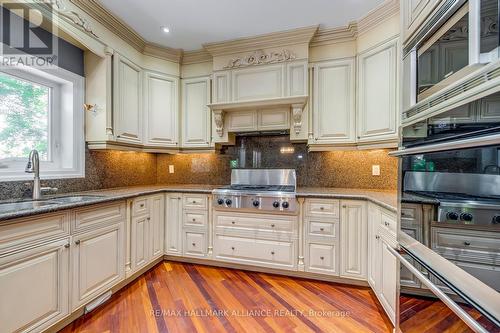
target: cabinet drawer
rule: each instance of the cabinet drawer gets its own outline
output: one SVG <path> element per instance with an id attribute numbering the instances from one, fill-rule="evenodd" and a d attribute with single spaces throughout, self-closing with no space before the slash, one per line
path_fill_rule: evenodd
<path id="1" fill-rule="evenodd" d="M 194 194 L 185 194 L 183 197 L 183 202 L 184 208 L 206 209 L 208 206 L 208 198 L 206 195 Z"/>
<path id="2" fill-rule="evenodd" d="M 69 235 L 69 225 L 70 215 L 68 211 L 41 215 L 28 218 L 18 219 L 9 222 L 5 222 L 0 225 L 0 253 L 4 253 L 11 249 L 23 248 L 37 242 L 46 241 L 50 239 L 67 236 Z"/>
<path id="3" fill-rule="evenodd" d="M 387 229 L 390 233 L 396 234 L 397 226 L 397 220 L 395 216 L 391 214 L 385 213 L 387 212 L 382 212 L 381 217 L 381 225 L 382 227 Z"/>
<path id="4" fill-rule="evenodd" d="M 325 236 L 337 238 L 338 226 L 339 225 L 338 221 L 334 222 L 328 222 L 322 221 L 310 220 L 306 223 L 308 223 L 308 228 L 310 237 L 311 236 Z"/>
<path id="5" fill-rule="evenodd" d="M 147 214 L 149 211 L 148 203 L 148 199 L 144 197 L 134 199 L 132 203 L 132 213 L 133 217 Z"/>
<path id="6" fill-rule="evenodd" d="M 184 226 L 201 226 L 203 227 L 208 225 L 208 217 L 207 213 L 198 211 L 184 211 Z"/>
<path id="7" fill-rule="evenodd" d="M 500 237 L 497 233 L 466 230 L 450 228 L 432 228 L 432 248 L 446 257 L 453 260 L 465 260 L 473 262 L 491 263 L 499 266 L 500 258 Z"/>
<path id="8" fill-rule="evenodd" d="M 257 230 L 282 231 L 290 232 L 294 231 L 294 227 L 296 223 L 296 217 L 282 216 L 269 216 L 256 214 L 249 216 L 245 216 L 234 214 L 229 215 L 217 215 L 215 222 L 216 226 L 228 227 L 244 229 Z"/>
<path id="9" fill-rule="evenodd" d="M 217 259 L 227 260 L 244 264 L 271 266 L 278 266 L 281 268 L 293 268 L 295 265 L 296 242 L 292 241 L 290 242 L 266 240 L 251 238 L 227 236 L 223 235 L 216 235 L 214 245 L 214 252 Z"/>
<path id="10" fill-rule="evenodd" d="M 188 231 L 184 233 L 184 255 L 204 257 L 206 253 L 206 233 L 201 233 Z"/>
<path id="11" fill-rule="evenodd" d="M 75 210 L 75 218 L 73 223 L 72 232 L 78 232 L 82 230 L 88 230 L 89 228 L 102 227 L 122 222 L 126 220 L 126 206 L 124 201 L 119 203 L 114 203 L 87 207 Z"/>
<path id="12" fill-rule="evenodd" d="M 332 245 L 318 244 L 310 243 L 308 246 L 308 256 L 307 258 L 308 262 L 307 266 L 307 270 L 313 272 L 325 273 L 334 274 L 338 271 L 336 267 L 337 263 L 336 259 L 337 255 L 336 246 Z"/>
<path id="13" fill-rule="evenodd" d="M 306 199 L 306 215 L 314 217 L 322 217 L 339 218 L 340 214 L 340 204 L 339 200 L 323 199 Z"/>

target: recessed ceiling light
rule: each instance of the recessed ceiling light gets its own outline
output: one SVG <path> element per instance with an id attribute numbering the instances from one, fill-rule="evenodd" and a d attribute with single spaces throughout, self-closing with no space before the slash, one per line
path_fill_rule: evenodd
<path id="1" fill-rule="evenodd" d="M 170 29 L 168 27 L 164 26 L 162 26 L 161 29 L 164 33 L 169 33 L 170 31 Z"/>

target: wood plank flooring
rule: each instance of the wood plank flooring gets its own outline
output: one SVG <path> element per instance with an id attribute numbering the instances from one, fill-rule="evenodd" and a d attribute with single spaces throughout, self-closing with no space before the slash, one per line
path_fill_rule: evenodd
<path id="1" fill-rule="evenodd" d="M 117 293 L 104 305 L 89 314 L 85 315 L 63 329 L 61 333 L 76 332 L 88 333 L 104 332 L 253 332 L 392 332 L 392 326 L 371 289 L 367 288 L 273 275 L 199 265 L 170 262 L 162 262 L 132 283 Z"/>

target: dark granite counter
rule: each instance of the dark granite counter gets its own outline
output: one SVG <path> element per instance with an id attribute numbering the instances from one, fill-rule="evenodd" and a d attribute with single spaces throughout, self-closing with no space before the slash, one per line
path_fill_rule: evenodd
<path id="1" fill-rule="evenodd" d="M 13 211 L 15 212 L 0 213 L 0 221 L 5 221 L 17 218 L 58 211 L 107 202 L 127 199 L 139 196 L 163 192 L 192 193 L 201 193 L 210 194 L 214 188 L 220 187 L 222 185 L 170 184 L 168 185 L 154 185 L 136 186 L 116 188 L 92 191 L 69 193 L 62 195 L 60 197 L 79 195 L 95 196 L 83 201 L 64 203 L 56 203 L 30 209 Z M 329 198 L 369 200 L 385 208 L 395 212 L 397 208 L 397 196 L 395 191 L 368 190 L 362 189 L 349 189 L 317 187 L 301 187 L 297 189 L 297 197 L 316 197 Z M 55 197 L 48 197 L 43 199 L 49 200 Z"/>

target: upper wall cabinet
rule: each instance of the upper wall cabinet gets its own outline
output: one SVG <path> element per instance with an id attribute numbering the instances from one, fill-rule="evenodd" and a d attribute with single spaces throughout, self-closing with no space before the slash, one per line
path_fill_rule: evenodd
<path id="1" fill-rule="evenodd" d="M 178 147 L 179 127 L 178 90 L 178 79 L 173 77 L 151 72 L 145 72 L 144 77 L 144 95 L 145 131 L 144 144 L 148 146 L 173 147 Z"/>
<path id="2" fill-rule="evenodd" d="M 391 40 L 364 52 L 358 55 L 358 123 L 357 127 L 358 133 L 358 142 L 363 143 L 387 141 L 392 141 L 397 140 L 398 112 L 398 43 L 396 38 Z"/>
<path id="3" fill-rule="evenodd" d="M 333 61 L 318 63 L 314 65 L 313 105 L 313 141 L 309 144 L 324 144 L 355 143 L 356 139 L 355 134 L 355 60 L 352 58 Z"/>
<path id="4" fill-rule="evenodd" d="M 434 9 L 441 0 L 404 0 L 400 2 L 402 6 L 403 28 L 403 42 L 409 39 L 420 26 Z"/>
<path id="5" fill-rule="evenodd" d="M 136 144 L 142 144 L 142 72 L 141 68 L 122 56 L 116 53 L 113 60 L 113 102 L 115 133 L 117 141 Z"/>
<path id="6" fill-rule="evenodd" d="M 211 146 L 211 118 L 210 111 L 207 105 L 210 103 L 210 77 L 200 77 L 202 78 L 182 79 L 182 148 L 206 148 Z"/>

